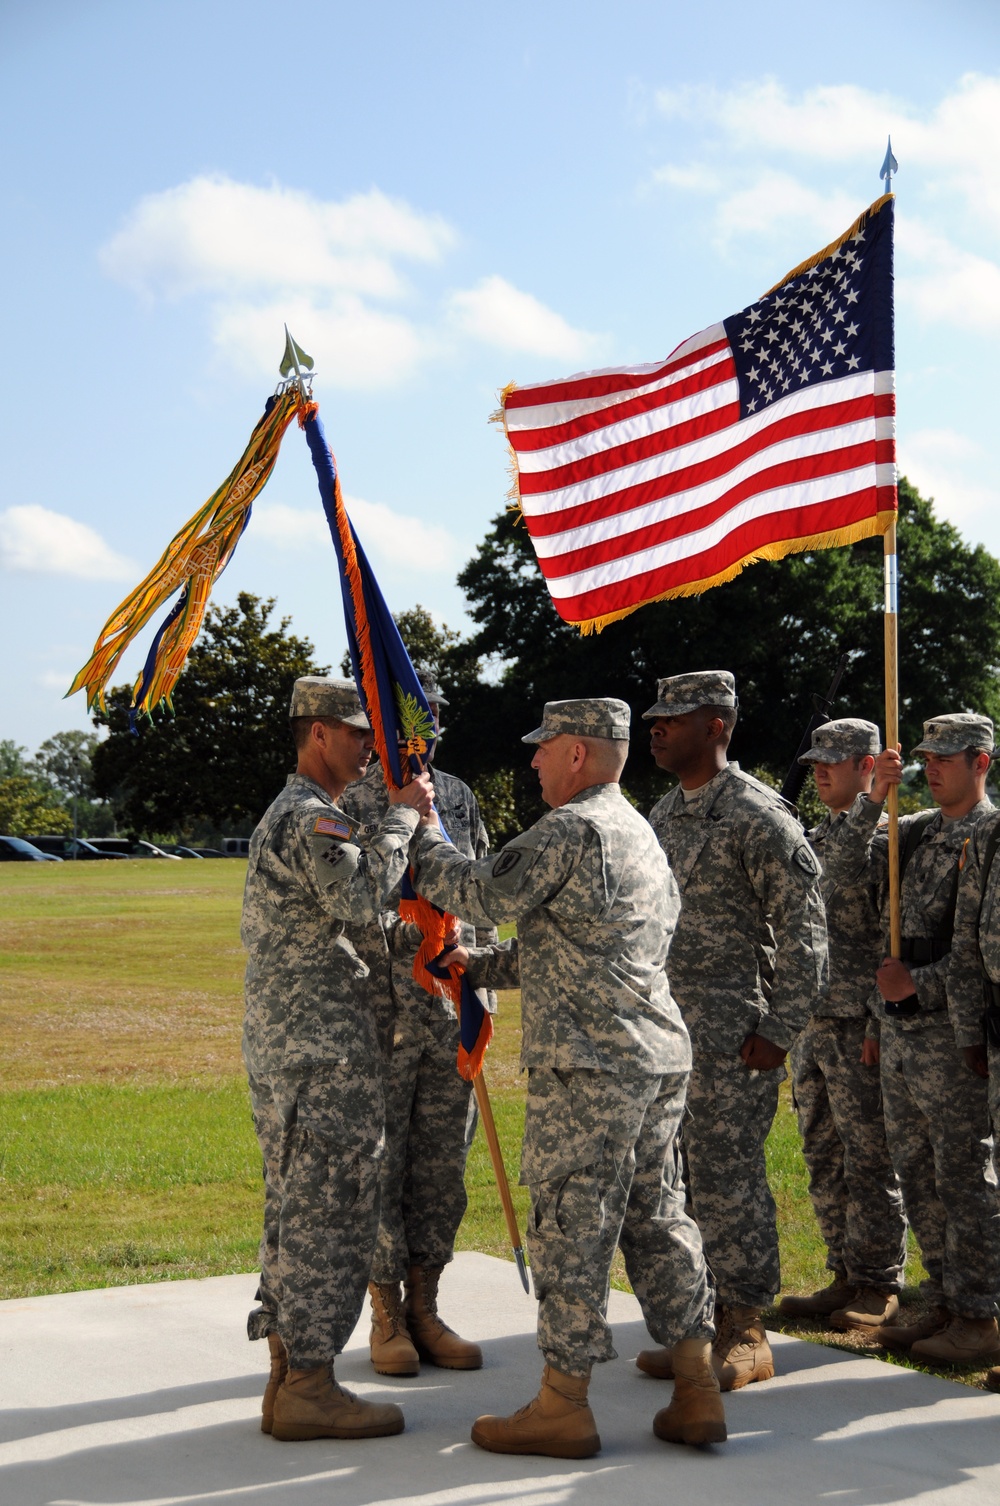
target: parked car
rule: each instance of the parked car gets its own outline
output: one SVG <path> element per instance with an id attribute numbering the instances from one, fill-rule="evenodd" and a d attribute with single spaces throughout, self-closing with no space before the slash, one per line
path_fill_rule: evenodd
<path id="1" fill-rule="evenodd" d="M 92 860 L 103 859 L 128 860 L 124 854 L 100 850 L 86 840 L 63 835 L 46 834 L 32 836 L 25 839 L 42 852 L 71 860 Z"/>
<path id="2" fill-rule="evenodd" d="M 61 862 L 62 858 L 54 854 L 43 852 L 31 843 L 21 838 L 8 836 L 0 836 L 0 861 L 50 861 Z"/>
<path id="3" fill-rule="evenodd" d="M 227 855 L 218 849 L 207 847 L 200 847 L 193 850 L 201 857 L 214 859 L 223 858 Z"/>
<path id="4" fill-rule="evenodd" d="M 163 847 L 163 852 L 168 855 L 178 857 L 184 859 L 200 859 L 204 856 L 200 851 L 182 844 L 168 844 Z"/>
<path id="5" fill-rule="evenodd" d="M 226 857 L 247 857 L 249 853 L 250 839 L 245 837 L 223 838 L 223 852 Z"/>
<path id="6" fill-rule="evenodd" d="M 144 840 L 133 840 L 121 837 L 95 837 L 87 840 L 101 852 L 111 853 L 129 858 L 166 858 L 172 860 L 180 860 L 176 854 L 165 850 L 154 844 Z"/>

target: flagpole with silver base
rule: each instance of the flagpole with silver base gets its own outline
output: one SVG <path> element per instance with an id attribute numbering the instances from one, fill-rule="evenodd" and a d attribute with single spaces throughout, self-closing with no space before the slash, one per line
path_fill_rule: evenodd
<path id="1" fill-rule="evenodd" d="M 895 518 L 883 536 L 884 552 L 884 638 L 885 660 L 885 748 L 896 749 L 899 745 L 898 702 L 898 584 L 897 529 Z M 898 786 L 890 785 L 887 798 L 890 940 L 890 955 L 898 959 L 901 955 L 900 886 L 900 858 L 898 836 Z M 892 193 L 892 175 L 898 171 L 898 164 L 892 152 L 890 136 L 879 179 L 884 180 L 886 193 Z"/>

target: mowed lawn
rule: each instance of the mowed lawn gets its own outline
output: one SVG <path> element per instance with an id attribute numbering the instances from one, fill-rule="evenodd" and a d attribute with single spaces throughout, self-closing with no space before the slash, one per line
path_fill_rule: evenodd
<path id="1" fill-rule="evenodd" d="M 246 863 L 235 860 L 174 863 L 151 861 L 0 866 L 0 1297 L 254 1270 L 261 1202 L 260 1166 L 240 1060 L 242 959 L 238 921 Z M 823 1251 L 811 1209 L 795 1121 L 786 1089 L 769 1145 L 772 1185 L 778 1202 L 785 1289 L 802 1291 L 825 1283 Z M 522 1229 L 527 1211 L 527 1194 L 516 1186 L 524 1097 L 517 1061 L 520 1042 L 519 995 L 503 994 L 496 1035 L 488 1057 L 488 1081 Z M 468 1179 L 470 1204 L 459 1246 L 509 1256 L 509 1246 L 481 1130 L 473 1147 Z"/>

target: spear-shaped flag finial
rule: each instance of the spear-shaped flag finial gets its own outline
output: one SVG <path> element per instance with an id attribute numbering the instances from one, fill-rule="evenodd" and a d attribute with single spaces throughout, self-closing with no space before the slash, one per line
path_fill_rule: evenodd
<path id="1" fill-rule="evenodd" d="M 291 335 L 286 324 L 285 329 L 286 341 L 284 354 L 279 368 L 281 376 L 287 379 L 293 374 L 304 402 L 307 398 L 302 368 L 311 373 L 314 368 L 314 359 L 302 350 Z"/>
<path id="2" fill-rule="evenodd" d="M 890 135 L 887 144 L 887 151 L 879 175 L 885 183 L 885 189 L 887 193 L 892 192 L 891 178 L 894 173 L 898 172 L 898 163 L 892 152 Z"/>

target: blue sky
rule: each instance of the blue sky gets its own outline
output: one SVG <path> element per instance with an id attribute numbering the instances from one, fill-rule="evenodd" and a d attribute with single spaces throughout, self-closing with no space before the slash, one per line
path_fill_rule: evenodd
<path id="1" fill-rule="evenodd" d="M 504 442 L 487 421 L 502 385 L 661 357 L 694 331 L 741 308 L 845 227 L 875 196 L 888 131 L 898 160 L 897 369 L 900 465 L 967 537 L 1000 553 L 1000 488 L 990 450 L 996 429 L 994 351 L 1000 324 L 1000 11 L 995 2 L 795 4 L 555 3 L 266 6 L 255 0 L 37 1 L 0 7 L 0 112 L 7 149 L 2 173 L 5 354 L 0 452 L 0 734 L 32 748 L 58 729 L 88 726 L 82 696 L 60 699 L 108 615 L 235 463 L 277 377 L 285 321 L 317 362 L 316 392 L 356 525 L 394 610 L 421 603 L 454 628 L 467 625 L 455 576 L 505 502 Z M 344 643 L 333 561 L 303 438 L 293 429 L 216 599 L 227 603 L 242 588 L 270 597 L 335 665 Z M 115 679 L 133 678 L 146 652 L 142 639 Z"/>

